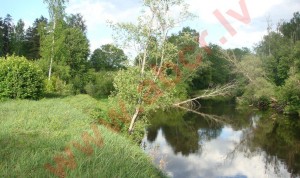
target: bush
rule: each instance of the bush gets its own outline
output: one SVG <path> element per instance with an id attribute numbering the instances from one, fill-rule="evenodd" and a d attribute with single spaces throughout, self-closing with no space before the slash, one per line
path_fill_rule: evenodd
<path id="1" fill-rule="evenodd" d="M 0 99 L 6 98 L 17 99 L 37 99 L 41 97 L 43 93 L 44 86 L 43 77 L 42 71 L 34 64 L 23 57 L 13 56 L 8 56 L 7 59 L 3 58 L 0 58 Z"/>
<path id="2" fill-rule="evenodd" d="M 276 86 L 270 82 L 263 78 L 259 77 L 246 86 L 244 94 L 241 96 L 240 100 L 241 104 L 245 104 L 254 105 L 259 108 L 262 109 L 267 109 L 270 103 L 272 97 L 273 99 L 276 95 L 275 90 L 276 90 Z"/>
<path id="3" fill-rule="evenodd" d="M 65 84 L 67 83 L 59 78 L 60 77 L 53 76 L 52 75 L 51 80 L 45 79 L 46 92 L 49 94 L 67 95 L 71 95 L 72 93 L 72 85 L 70 84 Z"/>
<path id="4" fill-rule="evenodd" d="M 100 98 L 107 97 L 115 90 L 113 85 L 114 73 L 115 72 L 96 72 L 98 73 L 93 73 L 93 78 L 84 88 L 87 93 L 88 94 L 93 97 L 96 98 Z"/>
<path id="5" fill-rule="evenodd" d="M 285 84 L 281 89 L 281 100 L 283 100 L 287 105 L 284 110 L 286 114 L 293 114 L 297 113 L 300 114 L 300 74 L 289 77 L 285 82 Z"/>
<path id="6" fill-rule="evenodd" d="M 264 110 L 268 109 L 268 108 L 271 103 L 270 98 L 267 96 L 263 95 L 259 97 L 257 102 L 256 105 L 259 109 Z"/>

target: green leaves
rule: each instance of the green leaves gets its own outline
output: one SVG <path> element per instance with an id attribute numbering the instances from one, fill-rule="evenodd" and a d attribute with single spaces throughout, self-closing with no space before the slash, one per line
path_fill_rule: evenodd
<path id="1" fill-rule="evenodd" d="M 281 95 L 281 100 L 287 103 L 287 105 L 285 108 L 285 112 L 291 114 L 296 113 L 300 114 L 300 74 L 299 74 L 292 76 L 287 79 L 284 86 L 282 86 L 280 91 Z"/>
<path id="2" fill-rule="evenodd" d="M 104 70 L 113 71 L 111 70 L 116 70 L 120 69 L 125 68 L 125 63 L 128 59 L 123 50 L 111 44 L 104 44 L 106 45 L 102 45 L 101 48 L 97 48 L 93 53 L 89 62 L 92 68 L 93 68 L 97 71 Z"/>
<path id="3" fill-rule="evenodd" d="M 42 96 L 44 87 L 42 71 L 36 66 L 32 63 L 27 60 L 23 57 L 12 56 L 8 56 L 6 61 L 4 58 L 0 58 L 0 98 L 25 99 L 37 99 Z"/>

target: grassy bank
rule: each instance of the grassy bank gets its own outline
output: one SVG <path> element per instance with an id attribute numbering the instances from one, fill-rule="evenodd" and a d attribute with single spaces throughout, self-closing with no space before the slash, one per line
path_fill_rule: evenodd
<path id="1" fill-rule="evenodd" d="M 100 132 L 104 143 L 101 147 L 93 145 L 93 153 L 88 155 L 70 145 L 74 142 L 83 143 L 81 136 L 84 131 L 88 131 L 89 135 L 94 135 L 90 126 L 94 121 L 93 114 L 101 109 L 105 110 L 105 102 L 100 102 L 86 95 L 78 95 L 80 96 L 52 99 L 45 99 L 38 101 L 29 101 L 25 100 L 13 101 L 8 101 L 0 103 L 0 177 L 57 177 L 52 173 L 45 169 L 45 164 L 50 163 L 54 168 L 56 165 L 53 159 L 57 155 L 64 155 L 65 148 L 69 146 L 74 154 L 76 165 L 73 170 L 65 167 L 67 177 L 162 177 L 161 172 L 152 165 L 150 160 L 142 151 L 139 147 L 134 145 L 127 139 L 101 126 L 97 126 Z"/>

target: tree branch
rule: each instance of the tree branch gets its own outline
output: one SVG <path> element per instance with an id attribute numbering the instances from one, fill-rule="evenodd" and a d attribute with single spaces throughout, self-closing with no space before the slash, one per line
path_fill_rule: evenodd
<path id="1" fill-rule="evenodd" d="M 182 106 L 177 105 L 173 105 L 176 107 L 192 112 L 201 116 L 205 118 L 207 118 L 216 122 L 217 123 L 228 124 L 229 122 L 227 121 L 223 121 L 226 120 L 222 117 L 215 115 L 207 114 L 196 111 L 192 109 L 187 108 Z"/>
<path id="2" fill-rule="evenodd" d="M 234 88 L 235 88 L 235 84 L 229 83 L 223 86 L 214 88 L 215 89 L 207 90 L 205 91 L 204 94 L 201 95 L 178 103 L 175 103 L 174 106 L 179 106 L 186 103 L 192 102 L 199 99 L 204 98 L 209 98 L 219 96 L 223 96 L 228 95 L 230 91 Z"/>

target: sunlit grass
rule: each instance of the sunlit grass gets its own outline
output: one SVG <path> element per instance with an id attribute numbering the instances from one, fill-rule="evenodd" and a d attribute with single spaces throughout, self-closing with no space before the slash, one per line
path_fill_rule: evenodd
<path id="1" fill-rule="evenodd" d="M 0 177 L 56 177 L 54 174 L 44 168 L 45 164 L 49 163 L 55 167 L 54 156 L 63 154 L 66 147 L 70 145 L 74 154 L 77 165 L 74 170 L 65 168 L 67 177 L 160 177 L 164 175 L 151 164 L 150 159 L 145 155 L 139 147 L 133 144 L 125 138 L 101 126 L 98 128 L 104 140 L 104 146 L 100 147 L 93 145 L 94 150 L 93 154 L 89 156 L 71 146 L 73 141 L 83 143 L 81 137 L 83 131 L 89 131 L 93 136 L 90 126 L 94 121 L 93 114 L 98 110 L 106 110 L 105 105 L 105 101 L 100 102 L 86 95 L 73 96 L 62 99 L 45 99 L 38 101 L 29 101 L 25 100 L 13 101 L 8 101 L 0 103 Z"/>

